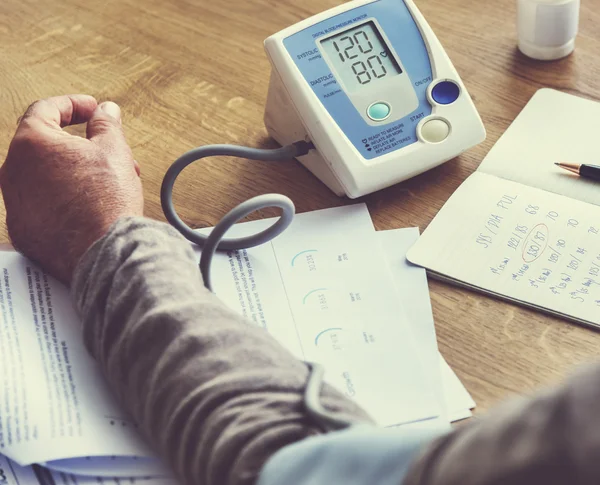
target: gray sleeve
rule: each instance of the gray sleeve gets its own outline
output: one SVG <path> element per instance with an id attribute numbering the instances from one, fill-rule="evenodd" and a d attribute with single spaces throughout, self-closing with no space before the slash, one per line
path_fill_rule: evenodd
<path id="1" fill-rule="evenodd" d="M 141 217 L 117 220 L 107 235 L 90 248 L 77 267 L 72 287 L 75 304 L 83 322 L 84 337 L 88 349 L 99 362 L 114 392 L 139 425 L 145 435 L 185 483 L 197 485 L 237 485 L 254 483 L 263 465 L 271 455 L 286 445 L 321 432 L 305 415 L 302 405 L 303 391 L 308 375 L 306 366 L 281 347 L 267 332 L 246 322 L 204 288 L 193 251 L 188 243 L 168 225 Z M 326 385 L 322 393 L 322 402 L 328 409 L 367 423 L 370 419 L 355 404 Z"/>
<path id="2" fill-rule="evenodd" d="M 585 485 L 596 485 L 600 483 L 600 467 L 597 460 L 600 455 L 600 418 L 597 411 L 600 400 L 600 366 L 596 365 L 578 373 L 562 386 L 538 394 L 532 399 L 519 398 L 505 404 L 485 417 L 461 428 L 429 445 L 412 466 L 402 485 L 529 485 L 533 484 L 556 485 L 572 484 Z"/>

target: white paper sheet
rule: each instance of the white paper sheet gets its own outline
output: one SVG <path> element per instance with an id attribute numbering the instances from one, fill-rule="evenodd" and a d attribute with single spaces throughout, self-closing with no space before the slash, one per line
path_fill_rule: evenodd
<path id="1" fill-rule="evenodd" d="M 0 452 L 10 457 L 22 465 L 76 456 L 123 455 L 152 456 L 147 445 L 139 438 L 134 426 L 120 410 L 107 388 L 97 365 L 84 348 L 78 319 L 71 305 L 68 289 L 44 274 L 17 253 L 1 252 L 0 311 L 0 374 L 2 406 L 0 410 Z"/>
<path id="2" fill-rule="evenodd" d="M 427 372 L 409 328 L 409 321 L 397 296 L 395 286 L 366 206 L 361 204 L 302 214 L 296 218 L 288 230 L 270 243 L 252 249 L 217 256 L 213 263 L 212 279 L 215 292 L 228 305 L 271 333 L 286 347 L 303 360 L 321 362 L 325 367 L 327 380 L 346 395 L 354 399 L 384 427 L 439 415 L 438 402 L 427 380 Z M 251 234 L 265 228 L 273 220 L 264 220 L 236 225 L 227 236 L 234 237 Z"/>
<path id="3" fill-rule="evenodd" d="M 440 421 L 445 423 L 468 418 L 472 415 L 471 411 L 476 405 L 469 393 L 453 371 L 438 351 L 435 329 L 426 273 L 424 269 L 408 262 L 405 255 L 419 238 L 419 228 L 407 228 L 376 232 L 380 240 L 396 285 L 398 296 L 405 310 L 410 323 L 410 329 L 415 337 L 428 373 L 428 378 L 436 394 L 436 400 L 440 403 Z"/>
<path id="4" fill-rule="evenodd" d="M 442 209 L 415 246 L 408 252 L 408 259 L 437 273 L 479 289 L 581 322 L 600 326 L 600 207 L 482 173 L 477 172 L 468 178 Z"/>
<path id="5" fill-rule="evenodd" d="M 449 414 L 445 397 L 445 387 L 442 381 L 442 374 L 439 364 L 440 360 L 430 299 L 426 273 L 424 269 L 409 263 L 406 259 L 406 254 L 409 249 L 419 238 L 419 231 L 417 227 L 376 232 L 387 260 L 388 267 L 393 278 L 398 298 L 405 310 L 410 329 L 417 343 L 429 385 L 433 391 L 438 406 L 436 414 L 441 426 L 449 426 Z M 425 420 L 427 416 L 422 416 L 418 421 Z"/>
<path id="6" fill-rule="evenodd" d="M 53 472 L 70 474 L 82 476 L 109 478 L 114 477 L 143 478 L 147 477 L 160 478 L 168 478 L 172 476 L 172 471 L 168 468 L 162 465 L 161 462 L 153 458 L 131 457 L 113 456 L 79 457 L 75 458 L 51 461 L 39 464 Z"/>
<path id="7" fill-rule="evenodd" d="M 440 366 L 442 375 L 442 379 L 444 391 L 444 397 L 449 418 L 452 422 L 465 419 L 472 416 L 471 409 L 475 408 L 476 404 L 458 377 L 440 354 Z"/>
<path id="8" fill-rule="evenodd" d="M 588 164 L 599 164 L 598 131 L 598 121 L 600 117 L 600 103 L 551 89 L 539 89 L 522 111 L 490 151 L 480 165 L 477 171 L 489 174 L 593 204 L 600 205 L 600 190 L 597 182 L 580 178 L 554 165 L 554 162 L 566 162 Z"/>
<path id="9" fill-rule="evenodd" d="M 137 478 L 119 479 L 114 476 L 94 477 L 79 476 L 66 473 L 58 472 L 46 469 L 37 465 L 33 466 L 21 466 L 4 456 L 0 455 L 0 485 L 122 485 L 126 483 L 129 485 L 176 485 L 179 483 L 172 478 L 149 478 L 151 479 Z"/>
<path id="10" fill-rule="evenodd" d="M 4 456 L 0 455 L 0 485 L 39 485 L 32 467 L 22 467 L 11 460 Z"/>

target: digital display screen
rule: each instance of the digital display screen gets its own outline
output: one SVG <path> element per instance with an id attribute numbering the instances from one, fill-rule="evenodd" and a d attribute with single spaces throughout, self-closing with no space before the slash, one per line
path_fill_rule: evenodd
<path id="1" fill-rule="evenodd" d="M 347 91 L 353 92 L 366 85 L 371 86 L 379 81 L 402 73 L 401 69 L 372 20 L 356 27 L 351 28 L 321 41 L 322 49 L 328 59 L 334 75 L 343 84 Z"/>

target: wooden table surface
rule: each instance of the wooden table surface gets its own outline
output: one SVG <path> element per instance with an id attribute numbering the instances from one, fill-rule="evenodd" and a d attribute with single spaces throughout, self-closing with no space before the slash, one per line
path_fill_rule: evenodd
<path id="1" fill-rule="evenodd" d="M 159 187 L 165 170 L 176 157 L 193 146 L 222 142 L 273 147 L 262 122 L 270 68 L 262 47 L 264 38 L 305 18 L 342 3 L 338 0 L 106 0 L 100 2 L 80 1 L 1 0 L 0 5 L 0 152 L 4 158 L 18 116 L 36 99 L 59 94 L 82 92 L 118 102 L 123 108 L 125 129 L 136 159 L 141 163 L 148 217 L 163 219 L 159 202 Z M 600 99 L 600 0 L 583 0 L 576 52 L 566 59 L 550 63 L 531 61 L 516 50 L 516 0 L 419 0 L 418 5 L 449 54 L 472 97 L 487 128 L 487 140 L 456 159 L 411 180 L 363 198 L 368 205 L 377 230 L 414 226 L 424 229 L 460 183 L 471 173 L 538 88 L 550 87 L 594 99 Z M 509 395 L 529 392 L 542 385 L 558 381 L 579 364 L 595 358 L 600 341 L 599 332 L 431 280 L 430 289 L 440 349 L 478 403 L 479 412 Z M 213 225 L 228 209 L 252 196 L 268 192 L 280 192 L 292 198 L 301 212 L 353 203 L 337 197 L 298 163 L 268 164 L 216 158 L 188 168 L 176 186 L 176 202 L 183 218 L 195 227 Z M 0 242 L 7 240 L 6 228 L 2 226 Z M 267 210 L 256 217 L 275 215 Z"/>

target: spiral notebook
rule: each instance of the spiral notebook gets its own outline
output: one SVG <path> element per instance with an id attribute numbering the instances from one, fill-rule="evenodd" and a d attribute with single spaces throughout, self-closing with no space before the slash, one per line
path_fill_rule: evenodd
<path id="1" fill-rule="evenodd" d="M 408 261 L 426 268 L 432 276 L 588 325 L 600 327 L 600 184 L 580 178 L 553 165 L 558 161 L 597 164 L 600 158 L 599 129 L 600 103 L 549 89 L 542 89 L 537 92 L 473 174 L 454 193 L 407 255 Z"/>

